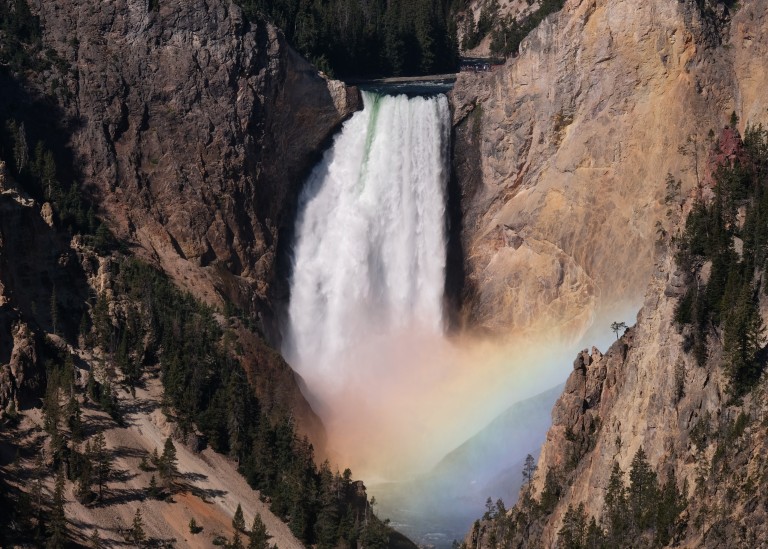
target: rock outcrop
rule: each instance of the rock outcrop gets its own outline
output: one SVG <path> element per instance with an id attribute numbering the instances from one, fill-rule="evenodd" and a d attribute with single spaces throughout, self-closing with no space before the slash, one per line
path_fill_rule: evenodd
<path id="1" fill-rule="evenodd" d="M 577 359 L 564 391 L 552 411 L 553 425 L 548 433 L 539 462 L 540 473 L 535 479 L 533 493 L 540 496 L 547 471 L 573 471 L 574 482 L 566 488 L 562 498 L 541 535 L 547 546 L 555 543 L 568 505 L 576 506 L 581 502 L 587 502 L 586 513 L 599 517 L 604 508 L 604 498 L 614 461 L 627 472 L 638 449 L 642 448 L 663 479 L 667 470 L 674 468 L 680 483 L 687 482 L 690 487 L 695 486 L 697 473 L 696 452 L 688 433 L 706 412 L 715 417 L 731 418 L 724 393 L 725 381 L 719 369 L 697 367 L 694 357 L 683 352 L 683 337 L 674 327 L 674 313 L 677 300 L 666 297 L 664 292 L 677 270 L 672 259 L 667 258 L 656 266 L 637 325 L 629 330 L 604 355 L 596 349 L 581 354 Z"/>
<path id="2" fill-rule="evenodd" d="M 563 10 L 544 21 L 521 45 L 520 54 L 490 74 L 461 74 L 452 93 L 455 126 L 454 170 L 461 193 L 463 220 L 461 239 L 466 259 L 465 316 L 472 325 L 501 336 L 542 323 L 566 336 L 579 336 L 597 315 L 611 314 L 610 308 L 626 303 L 639 304 L 653 267 L 657 233 L 670 230 L 679 214 L 680 200 L 700 183 L 709 131 L 724 126 L 734 110 L 744 124 L 765 121 L 768 99 L 757 91 L 768 83 L 766 29 L 768 17 L 761 1 L 745 1 L 732 15 L 723 7 L 703 15 L 696 1 L 568 0 Z M 681 192 L 669 194 L 666 174 L 682 181 Z"/>
<path id="3" fill-rule="evenodd" d="M 156 11 L 144 0 L 120 0 L 106 4 L 89 0 L 35 3 L 46 42 L 70 67 L 57 95 L 72 129 L 70 143 L 80 179 L 94 194 L 102 210 L 100 214 L 119 238 L 132 242 L 180 284 L 208 303 L 219 305 L 224 297 L 248 312 L 268 314 L 267 297 L 275 276 L 280 232 L 289 226 L 300 182 L 335 129 L 357 106 L 357 91 L 323 77 L 288 46 L 281 32 L 266 22 L 247 22 L 239 8 L 229 0 L 162 1 Z"/>

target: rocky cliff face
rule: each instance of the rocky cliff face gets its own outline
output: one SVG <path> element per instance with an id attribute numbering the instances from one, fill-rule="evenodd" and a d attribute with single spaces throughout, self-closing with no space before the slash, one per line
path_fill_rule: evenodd
<path id="1" fill-rule="evenodd" d="M 666 471 L 673 468 L 681 482 L 695 487 L 697 474 L 696 450 L 688 433 L 706 412 L 715 417 L 731 418 L 732 410 L 726 409 L 724 392 L 725 382 L 719 369 L 698 367 L 692 357 L 683 353 L 682 336 L 674 327 L 674 311 L 677 300 L 665 296 L 665 289 L 679 275 L 672 260 L 666 259 L 657 265 L 636 326 L 629 331 L 603 355 L 599 350 L 585 351 L 577 358 L 563 394 L 552 411 L 553 425 L 548 434 L 539 462 L 540 473 L 534 482 L 534 494 L 541 495 L 547 470 L 573 472 L 574 482 L 564 490 L 562 498 L 540 536 L 546 545 L 555 544 L 567 507 L 585 502 L 588 515 L 600 516 L 604 507 L 604 498 L 614 461 L 626 472 L 641 446 L 664 480 Z"/>
<path id="2" fill-rule="evenodd" d="M 720 129 L 734 110 L 744 123 L 765 120 L 767 100 L 758 90 L 766 84 L 766 13 L 760 1 L 746 1 L 733 15 L 722 5 L 703 15 L 696 2 L 571 0 L 561 12 L 550 17 L 521 44 L 520 55 L 489 75 L 461 74 L 452 95 L 455 121 L 454 168 L 462 198 L 463 221 L 462 236 L 467 275 L 465 312 L 471 324 L 501 336 L 542 323 L 566 336 L 580 335 L 594 318 L 625 302 L 639 303 L 653 267 L 656 236 L 670 230 L 679 215 L 679 202 L 699 180 L 710 129 Z M 682 182 L 682 193 L 670 192 L 666 181 L 668 172 Z"/>
<path id="3" fill-rule="evenodd" d="M 656 262 L 637 323 L 603 354 L 595 348 L 578 354 L 565 388 L 552 412 L 552 423 L 530 486 L 521 490 L 521 499 L 512 511 L 478 522 L 466 542 L 471 547 L 492 547 L 501 539 L 505 547 L 615 546 L 610 532 L 622 528 L 639 532 L 634 539 L 622 541 L 621 546 L 730 547 L 763 547 L 768 539 L 766 491 L 768 468 L 765 457 L 768 448 L 766 395 L 768 380 L 764 374 L 745 395 L 735 394 L 729 373 L 732 355 L 727 355 L 727 329 L 721 326 L 691 327 L 678 322 L 680 301 L 687 287 L 706 286 L 713 264 L 704 262 L 689 272 L 680 268 L 674 247 L 668 240 L 669 250 Z M 633 478 L 641 452 L 661 486 L 665 481 L 680 493 L 683 501 L 669 514 L 668 530 L 649 537 L 632 520 L 637 478 Z M 706 163 L 712 169 L 733 162 L 737 165 L 743 149 L 739 150 L 740 138 L 730 129 L 725 129 Z M 620 468 L 627 491 L 628 507 L 618 508 L 612 493 L 614 467 Z M 701 364 L 690 346 L 691 330 L 705 330 L 708 342 L 705 360 Z M 757 305 L 764 320 L 768 309 L 765 292 L 760 290 Z M 567 545 L 565 531 L 581 531 L 577 545 Z M 586 519 L 596 518 L 596 537 L 590 539 Z M 669 511 L 664 495 L 656 501 L 659 507 Z M 765 347 L 756 358 L 765 365 Z M 589 545 L 605 533 L 609 540 Z M 704 189 L 704 202 L 715 200 Z M 758 268 L 758 287 L 763 276 Z M 612 522 L 618 515 L 624 523 Z M 686 213 L 693 200 L 686 202 Z"/>
<path id="4" fill-rule="evenodd" d="M 707 142 L 708 152 L 693 156 L 688 140 L 684 158 L 696 162 L 672 174 L 683 179 L 692 175 L 700 181 L 681 203 L 677 198 L 660 228 L 656 260 L 651 263 L 645 298 L 636 323 L 604 354 L 594 348 L 579 354 L 565 388 L 552 413 L 552 423 L 530 488 L 522 490 L 520 503 L 510 512 L 479 524 L 467 539 L 468 545 L 487 548 L 503 537 L 509 546 L 559 546 L 566 543 L 562 533 L 574 529 L 576 510 L 581 509 L 583 518 L 595 517 L 598 528 L 610 534 L 609 497 L 613 466 L 619 466 L 627 482 L 641 450 L 661 485 L 674 472 L 673 485 L 688 500 L 681 513 L 674 512 L 674 525 L 666 538 L 625 540 L 626 546 L 756 547 L 766 543 L 765 462 L 766 436 L 765 375 L 744 398 L 734 397 L 728 377 L 729 360 L 723 349 L 726 336 L 721 326 L 686 327 L 676 320 L 676 309 L 688 286 L 706 286 L 713 264 L 706 261 L 694 268 L 694 274 L 681 270 L 675 252 L 684 220 L 696 200 L 715 201 L 713 174 L 723 165 L 750 165 L 738 133 L 727 127 L 715 142 Z M 754 65 L 753 55 L 765 60 L 766 43 L 753 37 L 764 34 L 768 20 L 765 5 L 748 1 L 729 19 L 719 35 L 726 46 L 699 45 L 691 66 L 704 63 L 699 56 L 708 55 L 710 67 L 718 66 L 717 55 L 729 60 L 734 68 L 724 74 L 733 85 L 734 101 L 744 123 L 764 122 L 765 105 L 757 101 L 751 74 L 761 77 L 762 71 L 743 72 L 744 67 Z M 691 329 L 704 331 L 709 343 L 702 363 L 690 349 Z M 744 223 L 743 204 L 734 218 L 734 227 Z M 742 238 L 734 238 L 732 245 L 738 255 L 743 253 Z M 759 294 L 761 317 L 766 318 L 765 294 Z M 630 261 L 622 248 L 615 246 L 617 257 Z M 657 137 L 663 141 L 678 129 L 671 128 Z M 755 284 L 760 287 L 763 274 L 758 267 Z M 695 118 L 699 113 L 691 103 L 688 116 Z M 712 87 L 701 90 L 702 97 L 714 94 Z M 680 153 L 671 146 L 667 156 L 674 158 Z M 645 268 L 639 257 L 630 265 Z M 624 267 L 616 266 L 617 276 L 622 277 Z"/>
<path id="5" fill-rule="evenodd" d="M 144 0 L 121 0 L 107 4 L 86 0 L 35 3 L 47 45 L 71 66 L 68 75 L 56 86 L 72 130 L 70 145 L 75 157 L 79 178 L 92 190 L 111 229 L 122 239 L 133 242 L 184 287 L 209 303 L 219 303 L 224 296 L 246 311 L 268 313 L 267 296 L 276 277 L 276 260 L 280 231 L 287 228 L 300 181 L 335 128 L 357 107 L 357 92 L 322 77 L 287 45 L 281 33 L 269 24 L 245 22 L 241 10 L 228 0 L 159 2 L 156 11 Z"/>
<path id="6" fill-rule="evenodd" d="M 279 416 L 291 410 L 304 433 L 311 433 L 318 448 L 325 442 L 322 425 L 301 394 L 295 374 L 262 337 L 271 327 L 272 304 L 284 290 L 285 274 L 278 266 L 282 232 L 289 231 L 300 182 L 337 126 L 357 107 L 358 91 L 323 77 L 288 46 L 279 30 L 264 22 L 249 23 L 235 4 L 226 0 L 161 2 L 155 11 L 145 0 L 122 0 L 105 4 L 88 0 L 29 3 L 39 20 L 44 46 L 36 51 L 49 62 L 28 61 L 34 69 L 18 74 L 0 73 L 1 115 L 27 127 L 25 154 L 32 158 L 38 138 L 55 151 L 61 181 L 76 180 L 88 192 L 100 218 L 137 255 L 152 262 L 200 300 L 219 307 L 228 300 L 249 317 L 258 317 L 257 329 L 236 325 L 243 366 L 265 408 Z M 34 405 L 44 385 L 45 334 L 57 333 L 75 345 L 80 317 L 111 284 L 110 259 L 98 256 L 57 224 L 55 208 L 30 198 L 3 172 L 4 189 L 0 198 L 0 345 L 0 407 Z"/>

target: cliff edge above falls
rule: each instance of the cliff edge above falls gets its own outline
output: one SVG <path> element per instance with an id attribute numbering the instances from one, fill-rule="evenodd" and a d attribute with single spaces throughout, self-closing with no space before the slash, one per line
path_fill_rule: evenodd
<path id="1" fill-rule="evenodd" d="M 461 73 L 451 95 L 455 127 L 453 166 L 461 198 L 461 244 L 465 261 L 463 313 L 469 325 L 501 337 L 544 323 L 547 332 L 579 337 L 597 316 L 613 320 L 623 305 L 639 305 L 654 264 L 655 242 L 660 231 L 670 231 L 677 220 L 680 200 L 697 184 L 710 130 L 722 127 L 734 110 L 742 123 L 765 121 L 768 99 L 760 92 L 768 83 L 765 9 L 761 1 L 747 0 L 733 13 L 721 4 L 707 3 L 704 12 L 696 1 L 568 0 L 562 11 L 549 17 L 522 42 L 519 55 L 491 73 Z M 682 181 L 682 191 L 670 194 L 666 174 Z"/>
<path id="2" fill-rule="evenodd" d="M 70 67 L 55 93 L 72 128 L 70 143 L 80 178 L 95 194 L 104 219 L 119 238 L 138 244 L 141 252 L 157 263 L 181 285 L 208 303 L 221 303 L 223 296 L 247 312 L 269 314 L 268 295 L 278 278 L 276 260 L 281 230 L 289 229 L 300 183 L 334 130 L 359 106 L 357 90 L 326 79 L 288 46 L 281 32 L 266 22 L 249 23 L 235 4 L 227 0 L 159 1 L 156 11 L 144 0 L 120 0 L 106 4 L 89 0 L 67 0 L 63 2 L 32 2 L 44 33 L 44 40 Z M 39 81 L 46 91 L 51 84 L 43 74 Z"/>

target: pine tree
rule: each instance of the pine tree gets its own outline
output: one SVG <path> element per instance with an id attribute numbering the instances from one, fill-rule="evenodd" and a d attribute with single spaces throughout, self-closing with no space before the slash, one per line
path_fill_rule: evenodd
<path id="1" fill-rule="evenodd" d="M 44 152 L 40 169 L 40 177 L 46 199 L 48 200 L 55 199 L 59 190 L 56 178 L 56 166 L 53 155 L 50 150 Z"/>
<path id="2" fill-rule="evenodd" d="M 611 330 L 615 333 L 617 340 L 619 337 L 619 333 L 621 330 L 622 334 L 625 330 L 626 332 L 627 327 L 626 323 L 616 321 L 611 324 Z"/>
<path id="3" fill-rule="evenodd" d="M 59 403 L 60 394 L 59 375 L 53 375 L 49 378 L 43 405 L 44 417 L 44 428 L 51 436 L 51 446 L 54 454 L 58 454 L 63 442 L 60 431 L 61 411 Z"/>
<path id="4" fill-rule="evenodd" d="M 762 366 L 758 358 L 758 354 L 764 342 L 765 329 L 759 309 L 759 302 L 754 296 L 755 292 L 751 284 L 744 284 L 734 306 L 726 316 L 724 328 L 724 342 L 725 370 L 729 377 L 730 382 L 729 389 L 732 395 L 738 398 L 747 392 L 758 380 L 762 371 Z"/>
<path id="5" fill-rule="evenodd" d="M 148 491 L 148 495 L 152 498 L 156 498 L 159 496 L 159 492 L 155 475 L 152 473 L 150 480 Z"/>
<path id="6" fill-rule="evenodd" d="M 240 535 L 239 531 L 235 531 L 234 536 L 232 541 L 228 546 L 229 549 L 244 549 L 244 547 Z"/>
<path id="7" fill-rule="evenodd" d="M 59 549 L 63 548 L 66 541 L 66 518 L 64 508 L 64 485 L 65 483 L 63 470 L 59 469 L 56 478 L 55 487 L 53 497 L 50 525 L 50 533 L 46 545 L 47 549 Z"/>
<path id="8" fill-rule="evenodd" d="M 584 547 L 590 549 L 597 549 L 605 547 L 606 541 L 605 533 L 603 531 L 598 525 L 594 517 L 591 517 L 589 525 L 587 529 Z"/>
<path id="9" fill-rule="evenodd" d="M 86 387 L 86 395 L 92 402 L 96 403 L 98 396 L 97 394 L 98 390 L 98 385 L 94 377 L 93 371 L 88 373 L 88 379 Z"/>
<path id="10" fill-rule="evenodd" d="M 558 546 L 567 549 L 582 549 L 587 532 L 587 521 L 583 503 L 580 503 L 576 510 L 570 504 L 563 519 L 563 525 L 558 534 Z"/>
<path id="11" fill-rule="evenodd" d="M 159 465 L 158 467 L 161 479 L 165 482 L 166 486 L 170 487 L 173 483 L 174 479 L 178 474 L 177 459 L 176 449 L 171 438 L 169 436 L 165 441 L 163 453 L 159 460 Z"/>
<path id="12" fill-rule="evenodd" d="M 607 527 L 609 544 L 613 546 L 620 546 L 624 539 L 627 531 L 628 517 L 628 511 L 626 497 L 626 490 L 623 478 L 624 474 L 617 462 L 614 462 L 608 485 L 606 490 L 605 499 L 604 519 Z"/>
<path id="13" fill-rule="evenodd" d="M 640 447 L 633 458 L 629 475 L 630 483 L 628 493 L 628 501 L 634 524 L 641 531 L 647 529 L 653 525 L 658 503 L 658 483 L 656 474 L 648 463 L 646 455 L 642 447 Z"/>
<path id="14" fill-rule="evenodd" d="M 528 454 L 525 459 L 524 465 L 522 473 L 524 486 L 525 488 L 523 495 L 523 504 L 527 506 L 531 505 L 532 495 L 532 489 L 533 487 L 532 482 L 537 468 L 535 460 L 531 454 Z"/>
<path id="15" fill-rule="evenodd" d="M 494 511 L 493 499 L 489 496 L 486 500 L 485 505 L 485 512 L 482 518 L 487 521 L 495 518 Z"/>
<path id="16" fill-rule="evenodd" d="M 95 437 L 91 447 L 96 476 L 96 481 L 99 488 L 99 499 L 103 494 L 103 490 L 109 475 L 111 468 L 111 458 L 106 448 L 106 442 L 103 433 L 99 432 Z"/>
<path id="17" fill-rule="evenodd" d="M 85 347 L 89 344 L 90 324 L 90 318 L 85 310 L 81 316 L 78 332 L 79 340 L 79 344 L 81 348 Z M 90 375 L 89 377 L 89 384 L 90 382 Z"/>
<path id="18" fill-rule="evenodd" d="M 236 511 L 232 520 L 232 525 L 236 532 L 240 532 L 245 531 L 245 527 L 246 527 L 243 513 L 242 508 L 240 504 L 238 504 Z"/>
<path id="19" fill-rule="evenodd" d="M 94 465 L 92 460 L 93 456 L 93 452 L 91 446 L 90 441 L 87 441 L 84 450 L 84 457 L 77 481 L 77 487 L 76 496 L 81 503 L 86 503 L 90 501 L 91 497 L 91 487 L 93 483 L 93 473 Z"/>
<path id="20" fill-rule="evenodd" d="M 257 512 L 255 516 L 249 537 L 248 549 L 269 549 L 269 537 L 267 533 L 266 527 L 262 520 L 261 515 Z"/>
<path id="21" fill-rule="evenodd" d="M 331 471 L 329 462 L 326 460 L 321 466 L 319 472 L 319 484 L 318 501 L 319 511 L 314 525 L 315 537 L 319 547 L 323 548 L 335 546 L 338 536 L 339 512 L 338 508 L 337 495 L 338 486 Z"/>
<path id="22" fill-rule="evenodd" d="M 141 513 L 138 507 L 133 520 L 132 527 L 129 533 L 130 539 L 135 545 L 140 546 L 144 544 L 146 537 L 143 527 L 143 522 Z"/>
<path id="23" fill-rule="evenodd" d="M 78 442 L 82 440 L 83 434 L 82 416 L 80 407 L 78 402 L 74 395 L 72 395 L 68 403 L 66 412 L 68 425 L 70 432 L 73 441 Z"/>
<path id="24" fill-rule="evenodd" d="M 248 399 L 244 393 L 247 386 L 247 382 L 244 378 L 243 370 L 237 370 L 230 378 L 226 391 L 227 395 L 227 426 L 229 451 L 231 456 L 238 456 L 242 450 L 244 435 L 245 418 L 250 416 L 245 404 Z"/>
<path id="25" fill-rule="evenodd" d="M 100 293 L 92 310 L 93 322 L 97 338 L 97 344 L 101 347 L 103 351 L 107 352 L 111 351 L 110 346 L 113 329 L 112 322 L 109 311 L 109 302 L 106 293 Z"/>
<path id="26" fill-rule="evenodd" d="M 551 513 L 555 507 L 560 498 L 562 490 L 558 480 L 557 475 L 553 469 L 549 467 L 545 478 L 545 482 L 540 501 L 540 506 L 544 513 Z"/>
<path id="27" fill-rule="evenodd" d="M 387 526 L 375 517 L 371 517 L 364 525 L 361 532 L 360 537 L 363 547 L 374 549 L 385 549 L 389 544 L 389 534 Z"/>
<path id="28" fill-rule="evenodd" d="M 678 490 L 675 472 L 673 468 L 668 471 L 667 479 L 661 490 L 657 512 L 656 520 L 657 540 L 659 545 L 664 546 L 668 545 L 673 533 L 674 526 L 678 516 L 687 506 L 685 495 Z"/>
<path id="29" fill-rule="evenodd" d="M 522 473 L 524 481 L 524 484 L 529 485 L 531 484 L 535 473 L 537 468 L 535 460 L 531 454 L 528 454 L 525 459 L 524 467 Z"/>
<path id="30" fill-rule="evenodd" d="M 16 128 L 16 132 L 14 136 L 14 158 L 17 174 L 21 174 L 27 166 L 29 154 L 29 150 L 24 123 L 23 122 Z"/>

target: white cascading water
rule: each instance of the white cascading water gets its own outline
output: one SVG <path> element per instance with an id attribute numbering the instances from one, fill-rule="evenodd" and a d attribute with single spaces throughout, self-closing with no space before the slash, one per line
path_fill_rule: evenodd
<path id="1" fill-rule="evenodd" d="M 363 92 L 364 109 L 347 121 L 318 166 L 313 171 L 300 198 L 294 250 L 294 264 L 289 311 L 289 330 L 284 351 L 292 364 L 313 388 L 313 380 L 333 381 L 338 387 L 355 376 L 345 369 L 371 367 L 354 360 L 358 343 L 412 328 L 442 334 L 446 252 L 445 190 L 448 173 L 447 156 L 450 127 L 448 102 L 445 96 L 423 97 L 389 96 Z"/>
<path id="2" fill-rule="evenodd" d="M 554 356 L 556 349 L 528 334 L 500 346 L 469 336 L 444 337 L 443 310 L 446 262 L 446 191 L 449 169 L 450 112 L 446 96 L 408 98 L 363 93 L 364 109 L 348 120 L 308 180 L 300 198 L 294 245 L 294 264 L 284 356 L 305 381 L 306 394 L 321 417 L 328 436 L 328 457 L 340 467 L 348 467 L 371 483 L 406 479 L 424 473 L 517 400 L 539 393 L 563 378 L 550 373 L 568 362 Z"/>

